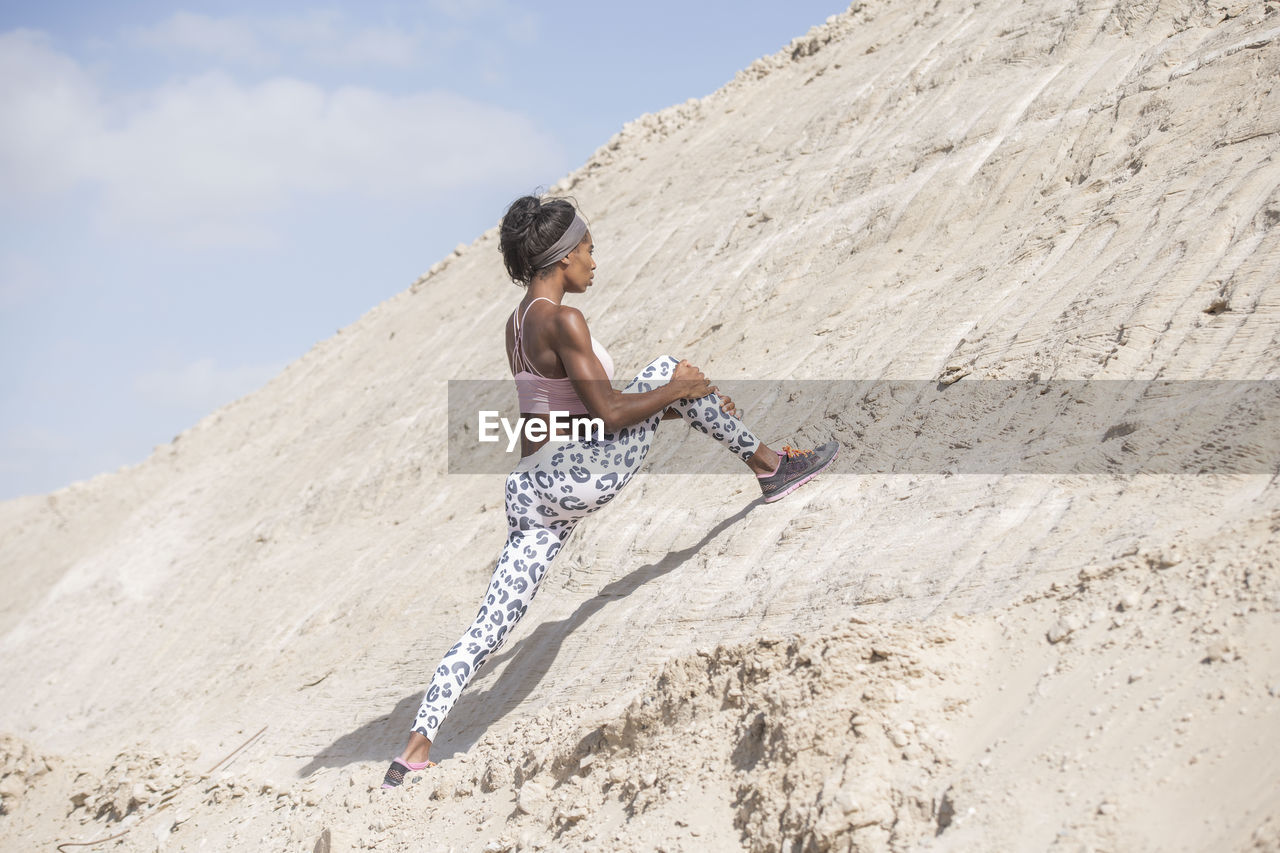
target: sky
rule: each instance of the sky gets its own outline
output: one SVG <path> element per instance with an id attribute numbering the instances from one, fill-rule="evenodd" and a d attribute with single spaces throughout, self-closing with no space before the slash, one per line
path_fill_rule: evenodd
<path id="1" fill-rule="evenodd" d="M 839 0 L 761 0 L 624 3 L 488 0 L 309 2 L 0 2 L 0 500 L 45 493 L 143 459 L 220 407 L 258 388 L 309 349 L 410 284 L 431 265 L 495 224 L 512 198 L 556 183 L 633 118 L 715 91 L 743 68 L 848 6 Z"/>

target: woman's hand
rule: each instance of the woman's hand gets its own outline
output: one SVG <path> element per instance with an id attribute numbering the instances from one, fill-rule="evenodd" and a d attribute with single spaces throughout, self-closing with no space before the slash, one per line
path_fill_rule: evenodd
<path id="1" fill-rule="evenodd" d="M 717 390 L 714 386 L 710 386 L 708 381 L 702 371 L 694 366 L 687 359 L 680 361 L 673 372 L 672 378 L 668 384 L 677 394 L 679 399 L 696 399 L 709 395 Z"/>

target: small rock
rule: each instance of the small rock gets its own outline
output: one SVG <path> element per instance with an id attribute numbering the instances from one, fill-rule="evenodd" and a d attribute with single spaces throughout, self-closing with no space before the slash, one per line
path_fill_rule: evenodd
<path id="1" fill-rule="evenodd" d="M 848 828 L 848 818 L 837 808 L 824 809 L 813 827 L 814 834 L 819 838 L 828 839 L 837 835 Z"/>
<path id="2" fill-rule="evenodd" d="M 1219 639 L 1207 647 L 1205 661 L 1208 662 L 1228 662 L 1234 658 L 1232 646 L 1229 640 L 1225 639 Z"/>
<path id="3" fill-rule="evenodd" d="M 1159 570 L 1171 567 L 1181 562 L 1183 558 L 1181 550 L 1178 546 L 1170 546 L 1162 550 L 1154 549 L 1143 549 L 1139 554 L 1140 559 L 1147 563 L 1149 567 Z"/>
<path id="4" fill-rule="evenodd" d="M 834 795 L 834 803 L 847 815 L 857 811 L 861 808 L 859 801 L 851 791 L 843 790 Z"/>
<path id="5" fill-rule="evenodd" d="M 1141 602 L 1141 595 L 1136 592 L 1130 592 L 1121 598 L 1117 605 L 1117 609 L 1127 611 L 1131 611 L 1137 609 Z"/>
<path id="6" fill-rule="evenodd" d="M 1113 803 L 1107 802 L 1102 802 L 1097 809 L 1098 814 L 1106 816 L 1114 815 L 1116 812 L 1116 807 Z"/>
<path id="7" fill-rule="evenodd" d="M 1128 677 L 1128 682 L 1133 683 L 1143 678 L 1147 674 L 1147 670 L 1144 668 L 1138 668 L 1130 673 Z"/>
<path id="8" fill-rule="evenodd" d="M 1061 619 L 1049 628 L 1046 635 L 1051 644 L 1057 644 L 1067 639 L 1079 626 L 1074 624 L 1067 619 Z"/>
<path id="9" fill-rule="evenodd" d="M 556 821 L 568 824 L 573 824 L 587 817 L 589 811 L 582 805 L 577 804 L 566 807 L 561 807 L 557 809 L 556 816 Z"/>
<path id="10" fill-rule="evenodd" d="M 520 789 L 517 799 L 517 809 L 527 814 L 535 814 L 544 808 L 547 803 L 547 791 L 542 785 L 536 782 L 531 781 L 525 783 Z"/>

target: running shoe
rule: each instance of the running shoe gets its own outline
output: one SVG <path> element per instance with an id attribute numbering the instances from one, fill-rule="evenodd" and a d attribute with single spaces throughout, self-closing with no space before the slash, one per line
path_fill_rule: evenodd
<path id="1" fill-rule="evenodd" d="M 838 442 L 833 440 L 811 450 L 798 450 L 789 446 L 784 446 L 777 470 L 771 476 L 759 478 L 764 502 L 772 502 L 780 499 L 807 482 L 830 465 L 835 458 L 839 448 Z"/>
<path id="2" fill-rule="evenodd" d="M 409 772 L 418 772 L 427 768 L 436 766 L 435 762 L 428 761 L 418 764 L 408 762 L 399 757 L 392 760 L 381 787 L 385 789 L 401 786 Z"/>

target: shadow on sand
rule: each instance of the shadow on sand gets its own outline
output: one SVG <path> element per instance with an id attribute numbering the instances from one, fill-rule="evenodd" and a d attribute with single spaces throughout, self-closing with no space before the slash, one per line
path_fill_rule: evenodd
<path id="1" fill-rule="evenodd" d="M 757 499 L 710 529 L 698 543 L 686 549 L 670 552 L 657 562 L 639 568 L 603 587 L 595 596 L 583 602 L 566 619 L 540 624 L 531 634 L 490 659 L 449 714 L 447 728 L 432 745 L 431 759 L 439 762 L 469 750 L 490 726 L 516 707 L 536 688 L 557 657 L 565 639 L 611 602 L 631 594 L 641 586 L 680 567 L 727 529 L 742 520 L 762 499 Z M 367 760 L 391 760 L 402 748 L 421 701 L 421 689 L 399 700 L 394 710 L 338 738 L 315 755 L 297 774 L 303 778 L 324 767 L 334 767 Z M 500 662 L 511 664 L 488 690 L 475 689 L 491 679 Z M 523 678 L 524 673 L 538 673 L 536 678 Z"/>

